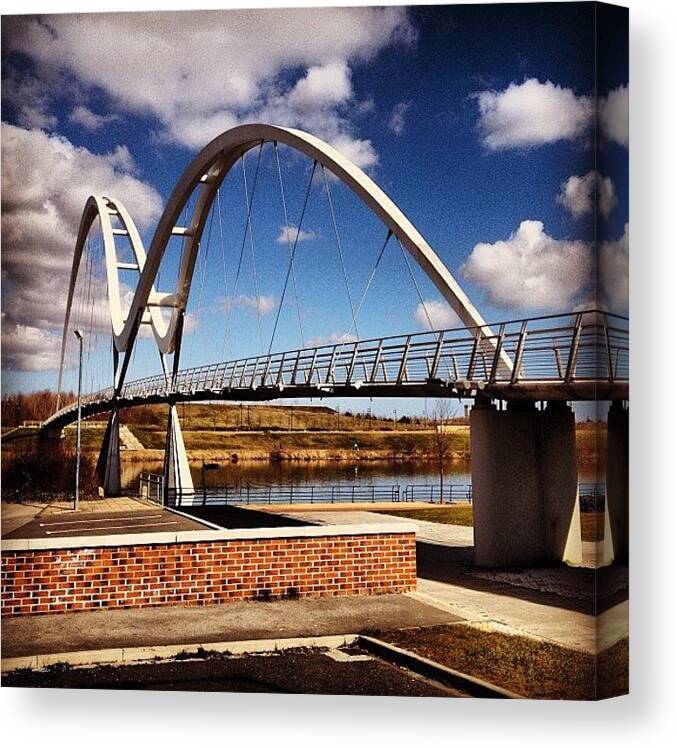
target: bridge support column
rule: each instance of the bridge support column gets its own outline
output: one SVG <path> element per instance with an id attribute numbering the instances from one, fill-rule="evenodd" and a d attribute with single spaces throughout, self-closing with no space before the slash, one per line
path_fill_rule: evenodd
<path id="1" fill-rule="evenodd" d="M 609 518 L 612 549 L 615 561 L 624 562 L 628 561 L 629 529 L 629 465 L 628 461 L 629 451 L 629 412 L 620 401 L 616 401 L 611 404 L 608 415 L 607 428 L 606 487 L 606 501 Z"/>
<path id="2" fill-rule="evenodd" d="M 119 412 L 115 408 L 110 414 L 98 460 L 96 470 L 99 483 L 106 497 L 117 497 L 121 495 L 120 450 L 119 427 Z"/>
<path id="3" fill-rule="evenodd" d="M 194 488 L 177 410 L 176 404 L 170 404 L 169 410 L 164 462 L 164 479 L 165 503 L 177 503 L 181 500 L 185 504 L 193 504 L 195 498 L 194 493 Z M 179 499 L 176 494 L 180 494 Z"/>
<path id="4" fill-rule="evenodd" d="M 481 567 L 503 567 L 551 564 L 566 561 L 578 564 L 582 560 L 574 415 L 565 403 L 551 402 L 545 411 L 537 411 L 533 402 L 509 402 L 508 411 L 499 411 L 491 404 L 476 404 L 471 413 L 471 460 L 474 513 L 475 564 Z"/>

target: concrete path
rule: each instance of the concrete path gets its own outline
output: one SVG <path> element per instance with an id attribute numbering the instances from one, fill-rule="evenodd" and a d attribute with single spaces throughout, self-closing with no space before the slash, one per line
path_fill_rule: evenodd
<path id="1" fill-rule="evenodd" d="M 1 502 L 1 513 L 2 535 L 6 534 L 29 522 L 38 516 L 42 517 L 60 514 L 66 514 L 73 518 L 82 514 L 144 511 L 158 506 L 149 502 L 129 497 L 119 497 L 92 501 L 88 500 L 80 502 L 77 513 L 72 510 L 72 501 L 62 500 L 48 504 L 35 502 L 15 503 Z"/>
<path id="2" fill-rule="evenodd" d="M 437 523 L 415 519 L 406 519 L 396 516 L 359 510 L 334 510 L 330 511 L 316 510 L 306 510 L 302 511 L 285 511 L 284 515 L 293 518 L 323 525 L 342 524 L 392 523 L 394 519 L 405 520 L 417 526 L 417 540 L 445 546 L 460 547 L 468 547 L 473 545 L 473 527 Z"/>
<path id="3" fill-rule="evenodd" d="M 520 595 L 520 589 L 567 594 L 568 588 L 576 590 L 577 582 L 561 581 L 570 573 L 575 579 L 579 573 L 558 568 L 540 569 L 531 576 L 538 581 L 530 581 L 530 571 L 508 572 L 477 571 L 473 576 L 514 586 L 515 594 L 505 595 L 447 582 L 418 577 L 416 592 L 407 595 L 414 600 L 431 605 L 476 625 L 553 642 L 563 646 L 591 653 L 603 650 L 628 634 L 628 602 L 623 602 L 606 611 L 600 618 L 596 627 L 596 617 L 569 608 L 533 602 Z M 418 526 L 417 541 L 438 546 L 468 548 L 473 547 L 473 531 L 471 527 L 455 526 L 411 519 Z M 285 512 L 285 515 L 310 522 L 324 524 L 381 523 L 392 520 L 394 516 L 361 511 L 323 511 Z"/>
<path id="4" fill-rule="evenodd" d="M 223 605 L 200 607 L 166 607 L 29 616 L 3 619 L 2 658 L 107 648 L 132 647 L 259 639 L 302 637 L 366 632 L 372 630 L 429 626 L 455 622 L 461 619 L 450 612 L 404 595 L 383 595 L 359 597 L 308 598 L 292 601 L 260 602 L 236 602 Z"/>

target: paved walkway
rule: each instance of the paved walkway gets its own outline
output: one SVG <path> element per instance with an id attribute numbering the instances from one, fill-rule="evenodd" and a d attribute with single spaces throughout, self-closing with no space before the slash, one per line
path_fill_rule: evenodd
<path id="1" fill-rule="evenodd" d="M 418 557 L 425 557 L 426 565 L 420 560 L 416 592 L 408 594 L 410 598 L 442 609 L 479 627 L 491 628 L 548 641 L 590 653 L 605 649 L 628 634 L 628 601 L 617 604 L 601 615 L 597 627 L 595 616 L 579 610 L 570 603 L 577 600 L 586 601 L 593 593 L 593 572 L 564 566 L 513 571 L 486 571 L 473 569 L 471 564 L 473 537 L 473 528 L 411 519 L 418 527 L 417 540 L 420 545 Z M 306 511 L 286 512 L 285 515 L 311 523 L 332 524 L 382 523 L 393 520 L 394 516 L 362 511 Z M 615 580 L 606 582 L 610 593 L 621 591 L 627 586 L 627 571 L 621 568 L 608 571 Z M 459 548 L 458 561 L 439 548 Z M 475 587 L 471 579 L 489 583 L 487 587 Z M 552 604 L 530 600 L 541 596 Z M 503 589 L 506 593 L 492 591 L 487 588 Z M 429 577 L 421 577 L 422 568 Z"/>
<path id="2" fill-rule="evenodd" d="M 72 501 L 61 500 L 50 504 L 33 502 L 17 503 L 1 502 L 1 512 L 2 534 L 4 535 L 14 530 L 36 518 L 61 514 L 66 514 L 72 518 L 78 517 L 83 514 L 146 511 L 150 508 L 158 508 L 155 504 L 135 498 L 125 497 L 89 501 L 91 500 L 81 501 L 77 512 L 73 511 Z"/>
<path id="3" fill-rule="evenodd" d="M 473 545 L 473 528 L 412 519 L 361 510 L 334 510 L 330 511 L 314 510 L 293 511 L 285 511 L 284 515 L 291 518 L 324 525 L 343 524 L 392 523 L 394 519 L 404 520 L 417 526 L 417 540 L 444 546 L 459 547 L 468 547 Z M 276 508 L 271 512 L 279 512 Z"/>
<path id="4" fill-rule="evenodd" d="M 235 602 L 222 605 L 199 607 L 166 607 L 28 616 L 3 619 L 2 657 L 9 657 L 111 648 L 165 645 L 347 634 L 397 627 L 409 628 L 445 624 L 458 621 L 459 617 L 439 607 L 401 595 L 316 598 L 270 602 Z"/>

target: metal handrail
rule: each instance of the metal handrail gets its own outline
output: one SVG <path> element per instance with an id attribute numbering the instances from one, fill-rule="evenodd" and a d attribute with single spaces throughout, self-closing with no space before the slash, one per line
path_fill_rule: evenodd
<path id="1" fill-rule="evenodd" d="M 433 382 L 457 385 L 467 392 L 474 384 L 480 387 L 504 384 L 513 388 L 524 384 L 547 383 L 567 385 L 583 381 L 626 383 L 628 379 L 628 331 L 623 317 L 594 310 L 564 315 L 549 315 L 494 324 L 499 333 L 487 337 L 482 329 L 459 328 L 386 337 L 269 354 L 179 370 L 172 388 L 163 374 L 128 382 L 120 391 L 120 398 L 126 400 L 166 397 L 175 394 L 246 392 L 262 388 L 274 389 L 315 388 L 330 392 L 337 387 L 427 385 Z M 82 404 L 109 402 L 115 397 L 113 387 L 83 397 Z M 71 403 L 47 419 L 46 425 L 75 408 Z M 505 354 L 513 363 L 513 368 L 507 368 L 498 352 Z M 559 319 L 567 324 L 554 325 Z"/>

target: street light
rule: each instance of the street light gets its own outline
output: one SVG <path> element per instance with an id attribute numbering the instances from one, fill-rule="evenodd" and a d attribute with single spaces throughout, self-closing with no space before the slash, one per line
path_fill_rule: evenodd
<path id="1" fill-rule="evenodd" d="M 81 401 L 82 377 L 83 334 L 81 330 L 75 328 L 74 333 L 79 343 L 78 387 L 77 404 L 76 450 L 75 490 L 73 511 L 77 511 L 79 503 L 79 489 L 80 467 L 81 439 Z"/>

